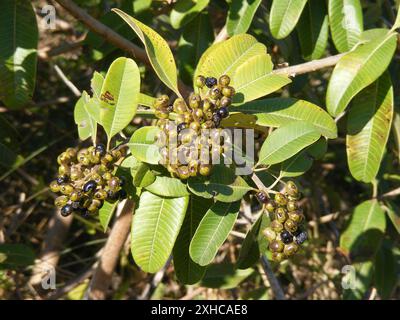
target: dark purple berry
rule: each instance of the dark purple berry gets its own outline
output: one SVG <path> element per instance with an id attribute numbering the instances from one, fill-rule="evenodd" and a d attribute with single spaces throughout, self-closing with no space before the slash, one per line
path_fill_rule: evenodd
<path id="1" fill-rule="evenodd" d="M 219 114 L 215 113 L 214 113 L 212 117 L 212 121 L 213 121 L 216 127 L 218 127 L 221 121 L 221 118 Z"/>
<path id="2" fill-rule="evenodd" d="M 266 203 L 268 202 L 268 198 L 266 194 L 263 192 L 258 192 L 256 195 L 257 199 L 262 203 Z"/>
<path id="3" fill-rule="evenodd" d="M 121 187 L 125 185 L 126 184 L 126 180 L 125 176 L 120 176 L 119 179 L 120 179 L 119 184 Z"/>
<path id="4" fill-rule="evenodd" d="M 68 180 L 68 176 L 64 175 L 60 176 L 58 176 L 56 180 L 59 185 L 60 185 L 67 182 Z"/>
<path id="5" fill-rule="evenodd" d="M 205 85 L 209 88 L 211 88 L 217 84 L 217 79 L 213 77 L 207 77 L 205 80 Z"/>
<path id="6" fill-rule="evenodd" d="M 95 149 L 96 151 L 97 152 L 98 152 L 100 156 L 104 156 L 106 153 L 106 147 L 102 144 L 98 144 Z"/>
<path id="7" fill-rule="evenodd" d="M 122 189 L 118 191 L 117 194 L 118 199 L 122 199 L 121 200 L 126 198 L 127 196 L 127 192 L 124 190 Z"/>
<path id="8" fill-rule="evenodd" d="M 64 206 L 61 209 L 61 215 L 64 217 L 66 217 L 73 213 L 74 210 L 72 206 L 68 204 Z"/>
<path id="9" fill-rule="evenodd" d="M 229 114 L 229 112 L 227 107 L 223 107 L 217 110 L 217 114 L 222 118 L 226 118 Z"/>
<path id="10" fill-rule="evenodd" d="M 288 244 L 292 242 L 293 241 L 293 237 L 288 231 L 284 230 L 285 231 L 282 231 L 280 235 L 283 243 L 286 244 Z"/>
<path id="11" fill-rule="evenodd" d="M 178 133 L 185 129 L 187 124 L 184 122 L 179 124 L 178 123 L 177 130 Z"/>
<path id="12" fill-rule="evenodd" d="M 90 192 L 95 190 L 97 186 L 97 183 L 93 180 L 89 180 L 91 181 L 86 182 L 83 187 L 83 191 L 86 193 Z"/>
<path id="13" fill-rule="evenodd" d="M 308 235 L 306 231 L 302 231 L 297 235 L 295 237 L 295 242 L 300 245 L 301 244 L 303 243 L 308 239 Z"/>

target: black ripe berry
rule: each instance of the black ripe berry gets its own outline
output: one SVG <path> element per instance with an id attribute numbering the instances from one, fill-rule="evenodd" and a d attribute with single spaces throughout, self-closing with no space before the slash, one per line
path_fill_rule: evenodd
<path id="1" fill-rule="evenodd" d="M 86 193 L 88 193 L 95 190 L 97 186 L 97 183 L 93 180 L 89 180 L 91 181 L 86 182 L 84 186 L 83 187 L 83 191 Z"/>
<path id="2" fill-rule="evenodd" d="M 68 181 L 68 177 L 65 175 L 64 175 L 57 177 L 57 178 L 56 180 L 58 184 L 62 184 Z"/>
<path id="3" fill-rule="evenodd" d="M 301 244 L 305 242 L 307 240 L 308 236 L 306 231 L 302 231 L 297 235 L 295 237 L 295 242 L 300 245 Z"/>
<path id="4" fill-rule="evenodd" d="M 68 204 L 64 206 L 61 209 L 61 215 L 64 217 L 66 217 L 70 215 L 74 210 L 72 206 Z"/>
<path id="5" fill-rule="evenodd" d="M 212 120 L 214 123 L 216 127 L 218 127 L 221 121 L 221 118 L 219 114 L 215 113 L 214 115 L 213 113 Z"/>
<path id="6" fill-rule="evenodd" d="M 98 144 L 95 149 L 98 152 L 100 156 L 104 156 L 106 153 L 106 147 L 102 144 Z"/>
<path id="7" fill-rule="evenodd" d="M 217 84 L 217 79 L 213 77 L 207 77 L 205 80 L 205 85 L 209 88 L 211 88 Z"/>
<path id="8" fill-rule="evenodd" d="M 121 187 L 125 185 L 126 184 L 126 180 L 125 176 L 120 176 L 119 179 L 120 179 L 119 184 Z"/>
<path id="9" fill-rule="evenodd" d="M 292 242 L 293 241 L 293 237 L 288 231 L 284 230 L 285 231 L 282 231 L 280 235 L 283 243 L 286 244 L 288 244 Z"/>
<path id="10" fill-rule="evenodd" d="M 229 112 L 227 107 L 223 107 L 217 110 L 217 114 L 222 118 L 226 118 L 229 114 Z"/>
<path id="11" fill-rule="evenodd" d="M 258 192 L 256 195 L 257 199 L 262 203 L 266 203 L 268 202 L 268 198 L 266 194 L 263 192 Z"/>
<path id="12" fill-rule="evenodd" d="M 117 194 L 118 199 L 123 200 L 121 199 L 125 199 L 127 196 L 127 192 L 123 189 L 122 189 L 118 191 Z"/>
<path id="13" fill-rule="evenodd" d="M 178 133 L 185 129 L 186 127 L 186 123 L 184 122 L 182 123 L 180 123 L 177 127 L 177 131 Z"/>

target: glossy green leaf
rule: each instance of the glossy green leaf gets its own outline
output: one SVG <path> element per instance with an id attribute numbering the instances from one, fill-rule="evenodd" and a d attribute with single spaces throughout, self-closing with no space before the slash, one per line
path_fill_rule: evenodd
<path id="1" fill-rule="evenodd" d="M 240 249 L 239 256 L 236 265 L 238 269 L 245 269 L 249 268 L 253 266 L 258 262 L 260 258 L 263 253 L 264 248 L 268 247 L 268 242 L 266 238 L 263 234 L 263 231 L 267 226 L 270 222 L 270 220 L 266 214 L 262 214 L 248 231 Z"/>
<path id="2" fill-rule="evenodd" d="M 189 197 L 173 198 L 163 198 L 148 192 L 143 192 L 140 198 L 138 207 L 133 217 L 131 233 L 131 251 L 136 264 L 144 271 L 153 273 L 162 268 L 168 259 L 171 253 L 185 216 Z"/>
<path id="3" fill-rule="evenodd" d="M 366 42 L 360 45 L 355 49 L 341 58 L 334 69 L 328 86 L 326 98 L 327 109 L 331 115 L 336 116 L 343 112 L 353 98 L 357 94 L 363 89 L 378 79 L 387 68 L 391 60 L 395 50 L 397 41 L 397 34 L 389 33 L 384 28 L 377 30 L 370 30 L 366 32 L 366 38 L 373 33 L 374 39 Z"/>
<path id="4" fill-rule="evenodd" d="M 237 34 L 246 33 L 250 26 L 256 12 L 258 8 L 261 3 L 261 0 L 235 0 L 231 1 L 226 24 L 228 36 L 232 36 Z"/>
<path id="5" fill-rule="evenodd" d="M 137 168 L 135 168 L 133 176 L 133 184 L 137 187 L 144 188 L 152 184 L 153 184 L 156 179 L 156 177 L 147 163 L 140 163 Z M 132 169 L 131 167 L 131 173 L 133 170 Z"/>
<path id="6" fill-rule="evenodd" d="M 200 59 L 195 72 L 195 76 L 200 75 L 217 77 L 217 78 L 224 74 L 231 76 L 236 72 L 237 68 L 253 56 L 261 54 L 266 54 L 266 47 L 257 41 L 253 36 L 246 34 L 239 34 L 241 35 L 236 35 L 225 41 L 213 45 L 204 53 Z"/>
<path id="7" fill-rule="evenodd" d="M 182 226 L 173 250 L 173 258 L 176 275 L 179 281 L 185 284 L 192 284 L 196 283 L 202 279 L 206 270 L 206 268 L 195 263 L 190 256 L 189 251 L 190 243 L 201 220 L 213 203 L 211 199 L 206 199 L 192 195 L 190 198 L 189 206 Z"/>
<path id="8" fill-rule="evenodd" d="M 393 225 L 399 234 L 400 234 L 400 208 L 392 201 L 389 201 L 385 202 L 385 209 Z"/>
<path id="9" fill-rule="evenodd" d="M 99 73 L 95 71 L 91 80 L 91 85 L 92 97 L 98 102 L 102 101 L 101 100 L 101 92 L 103 85 L 104 81 L 104 77 Z"/>
<path id="10" fill-rule="evenodd" d="M 138 66 L 132 59 L 124 58 L 122 57 L 115 60 L 111 65 L 104 80 L 101 92 L 100 111 L 100 122 L 107 134 L 109 140 L 127 126 L 131 121 L 136 113 L 136 110 L 138 102 L 138 97 L 140 90 L 140 74 Z"/>
<path id="11" fill-rule="evenodd" d="M 191 241 L 189 250 L 191 258 L 197 263 L 202 266 L 210 264 L 214 258 L 217 252 L 228 236 L 234 225 L 239 212 L 240 201 L 228 203 L 216 202 L 207 212 L 202 219 Z"/>
<path id="12" fill-rule="evenodd" d="M 140 161 L 152 164 L 157 164 L 161 160 L 161 156 L 159 152 L 158 148 L 154 143 L 156 136 L 160 130 L 158 127 L 152 126 L 145 126 L 136 130 L 129 141 L 128 146 L 133 156 Z"/>
<path id="13" fill-rule="evenodd" d="M 148 56 L 151 64 L 161 81 L 179 96 L 180 94 L 178 89 L 177 70 L 174 57 L 168 44 L 159 34 L 149 27 L 129 15 L 118 9 L 114 8 L 112 10 L 128 23 L 144 44 Z"/>
<path id="14" fill-rule="evenodd" d="M 329 0 L 328 2 L 329 20 L 333 41 L 337 50 L 340 52 L 346 52 L 352 49 L 358 42 L 363 31 L 363 15 L 360 0 Z"/>
<path id="15" fill-rule="evenodd" d="M 31 101 L 35 85 L 37 56 L 38 31 L 35 13 L 30 1 L 4 0 L 0 2 L 0 49 L 0 99 L 8 108 L 19 108 Z"/>
<path id="16" fill-rule="evenodd" d="M 258 164 L 270 165 L 282 162 L 291 157 L 320 138 L 320 134 L 313 125 L 306 122 L 292 122 L 277 129 L 269 135 L 263 144 L 260 151 Z"/>
<path id="17" fill-rule="evenodd" d="M 92 137 L 92 140 L 95 141 L 97 133 L 97 125 L 96 120 L 92 117 L 87 108 L 90 98 L 86 91 L 83 91 L 81 96 L 77 102 L 74 109 L 74 119 L 78 129 L 79 138 L 82 140 L 86 140 L 87 138 Z"/>
<path id="18" fill-rule="evenodd" d="M 176 2 L 170 14 L 170 18 L 171 24 L 173 28 L 178 29 L 182 27 L 188 23 L 196 17 L 208 4 L 210 0 L 181 0 Z"/>
<path id="19" fill-rule="evenodd" d="M 343 296 L 343 300 L 360 300 L 364 298 L 367 292 L 370 288 L 373 280 L 373 265 L 371 261 L 366 262 L 358 263 L 350 265 L 355 269 L 349 269 L 349 272 L 345 274 L 342 280 L 342 283 L 346 283 L 350 287 L 348 289 L 344 289 Z"/>
<path id="20" fill-rule="evenodd" d="M 35 254 L 31 247 L 27 246 L 23 244 L 0 244 L 0 269 L 13 269 L 30 266 L 34 264 Z"/>
<path id="21" fill-rule="evenodd" d="M 273 98 L 269 99 L 264 99 L 250 102 L 234 108 L 233 110 L 253 114 L 257 116 L 257 124 L 270 127 L 280 127 L 289 123 L 290 122 L 300 121 L 312 124 L 320 133 L 328 138 L 333 139 L 337 137 L 337 129 L 335 121 L 332 118 L 326 111 L 316 105 L 304 100 L 299 100 L 291 98 Z"/>
<path id="22" fill-rule="evenodd" d="M 307 0 L 273 0 L 269 17 L 269 24 L 271 33 L 275 39 L 282 39 L 288 36 L 292 31 L 294 29 L 307 2 Z"/>
<path id="23" fill-rule="evenodd" d="M 119 202 L 117 201 L 113 202 L 115 203 L 110 203 L 106 201 L 105 201 L 102 207 L 99 211 L 99 220 L 104 232 L 106 232 L 115 210 Z"/>
<path id="24" fill-rule="evenodd" d="M 400 109 L 399 107 L 395 105 L 394 110 L 393 123 L 392 130 L 394 138 L 396 149 L 398 156 L 398 160 L 400 163 Z"/>
<path id="25" fill-rule="evenodd" d="M 295 177 L 299 176 L 303 174 L 310 169 L 313 163 L 313 161 L 309 155 L 307 154 L 306 150 L 305 150 L 301 152 L 288 159 L 283 162 L 282 161 L 280 173 L 281 177 Z"/>
<path id="26" fill-rule="evenodd" d="M 255 273 L 254 269 L 250 268 L 244 270 L 236 269 L 234 264 L 228 263 L 224 263 L 220 264 L 212 264 L 208 267 L 206 272 L 200 284 L 201 287 L 223 289 L 232 289 L 236 288 L 246 279 L 251 275 Z"/>
<path id="27" fill-rule="evenodd" d="M 369 200 L 362 203 L 356 207 L 351 217 L 349 224 L 340 237 L 340 246 L 344 253 L 349 254 L 352 259 L 369 258 L 375 254 L 380 245 L 386 225 L 385 213 L 376 200 Z"/>
<path id="28" fill-rule="evenodd" d="M 191 83 L 196 65 L 202 55 L 211 45 L 214 40 L 214 31 L 211 22 L 211 18 L 207 12 L 203 12 L 187 25 L 186 25 L 182 34 L 179 40 L 178 49 L 179 76 L 187 83 Z"/>
<path id="29" fill-rule="evenodd" d="M 241 199 L 248 191 L 252 189 L 241 176 L 236 175 L 234 170 L 223 165 L 214 165 L 210 178 L 200 177 L 192 177 L 188 179 L 188 187 L 191 192 L 199 196 L 206 198 L 213 198 L 219 201 L 229 203 Z"/>
<path id="30" fill-rule="evenodd" d="M 374 282 L 376 286 L 379 295 L 381 299 L 390 299 L 394 290 L 398 284 L 398 270 L 395 256 L 393 250 L 393 244 L 389 241 L 385 241 L 378 251 L 375 258 Z"/>
<path id="31" fill-rule="evenodd" d="M 185 196 L 190 194 L 187 189 L 185 184 L 179 179 L 165 176 L 157 176 L 154 182 L 146 187 L 146 191 L 147 190 L 151 192 L 160 196 L 169 197 L 180 197 Z"/>
<path id="32" fill-rule="evenodd" d="M 324 53 L 328 44 L 329 26 L 327 11 L 326 6 L 324 1 L 316 0 L 308 0 L 302 15 L 297 25 L 297 30 L 299 38 L 302 54 L 305 60 L 310 60 L 319 59 Z"/>
<path id="33" fill-rule="evenodd" d="M 244 103 L 264 96 L 276 91 L 292 81 L 287 76 L 283 75 L 273 74 L 271 73 L 273 66 L 270 55 L 264 54 L 260 54 L 249 59 L 238 67 L 232 77 L 232 85 L 235 89 L 236 93 L 233 99 L 233 103 Z"/>
<path id="34" fill-rule="evenodd" d="M 354 99 L 352 107 L 349 112 L 347 120 L 347 137 L 346 141 L 347 149 L 347 155 L 350 172 L 355 179 L 368 183 L 374 180 L 379 170 L 382 159 L 384 154 L 387 141 L 389 136 L 393 114 L 393 89 L 389 74 L 386 73 L 371 85 L 359 93 Z"/>

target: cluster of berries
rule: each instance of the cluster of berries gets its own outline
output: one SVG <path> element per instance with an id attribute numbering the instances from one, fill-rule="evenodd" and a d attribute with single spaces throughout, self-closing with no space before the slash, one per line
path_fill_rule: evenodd
<path id="1" fill-rule="evenodd" d="M 65 217 L 75 212 L 85 215 L 97 213 L 102 206 L 105 200 L 112 202 L 127 197 L 126 191 L 122 187 L 124 183 L 123 177 L 120 178 L 114 175 L 115 168 L 115 164 L 124 157 L 123 150 L 114 150 L 108 153 L 104 145 L 99 144 L 95 147 L 93 146 L 79 150 L 73 148 L 69 148 L 58 156 L 57 161 L 59 165 L 59 177 L 50 183 L 50 190 L 55 193 L 60 194 L 55 200 L 55 205 L 61 209 L 61 215 Z"/>
<path id="2" fill-rule="evenodd" d="M 306 220 L 298 203 L 300 196 L 298 189 L 295 183 L 290 180 L 286 185 L 284 193 L 276 193 L 274 200 L 269 199 L 264 192 L 259 192 L 256 196 L 260 202 L 265 203 L 265 208 L 269 214 L 272 221 L 270 226 L 263 231 L 264 234 L 269 242 L 269 248 L 272 253 L 272 257 L 274 261 L 279 262 L 287 258 L 296 253 L 299 249 L 300 245 L 304 243 L 307 239 L 307 232 L 302 229 L 302 223 Z"/>
<path id="3" fill-rule="evenodd" d="M 171 104 L 168 96 L 164 95 L 156 99 L 154 105 L 156 118 L 159 118 L 157 126 L 162 130 L 156 139 L 162 159 L 160 163 L 164 165 L 172 175 L 181 179 L 186 179 L 192 176 L 202 175 L 207 177 L 211 172 L 210 158 L 215 159 L 215 154 L 221 155 L 224 151 L 220 141 L 221 129 L 219 129 L 222 119 L 228 117 L 229 113 L 228 108 L 236 91 L 230 85 L 230 78 L 226 75 L 222 75 L 218 80 L 213 77 L 198 76 L 195 80 L 195 84 L 198 89 L 198 93 L 191 93 L 187 102 L 182 98 L 178 98 Z M 169 120 L 171 111 L 176 113 L 175 121 Z M 208 131 L 212 135 L 217 137 L 204 136 L 204 131 Z M 214 142 L 218 140 L 218 145 Z"/>

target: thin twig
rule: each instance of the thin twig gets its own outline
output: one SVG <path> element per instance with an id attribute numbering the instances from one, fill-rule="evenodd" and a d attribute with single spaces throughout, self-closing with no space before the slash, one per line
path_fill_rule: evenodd
<path id="1" fill-rule="evenodd" d="M 227 39 L 228 37 L 227 28 L 225 25 L 220 31 L 216 37 L 215 36 L 214 44 L 217 43 L 221 42 Z"/>
<path id="2" fill-rule="evenodd" d="M 158 286 L 161 282 L 164 276 L 166 271 L 170 264 L 172 260 L 172 256 L 170 255 L 167 261 L 161 270 L 158 271 L 153 277 L 152 282 L 145 287 L 142 293 L 139 298 L 139 300 L 146 300 L 150 299 L 152 295 Z"/>
<path id="3" fill-rule="evenodd" d="M 278 279 L 275 276 L 272 270 L 268 260 L 264 255 L 262 255 L 261 260 L 261 264 L 270 284 L 275 297 L 278 300 L 286 300 L 286 298 L 283 290 L 280 284 Z"/>
<path id="4" fill-rule="evenodd" d="M 68 79 L 60 68 L 56 65 L 55 64 L 54 68 L 56 72 L 61 79 L 73 93 L 76 97 L 80 97 L 81 95 L 81 93 L 79 89 Z"/>
<path id="5" fill-rule="evenodd" d="M 120 214 L 117 218 L 114 224 L 103 250 L 96 269 L 85 296 L 85 298 L 93 300 L 104 300 L 106 297 L 108 289 L 111 283 L 112 276 L 118 260 L 120 252 L 129 234 L 132 217 L 132 213 L 134 208 L 134 202 L 127 199 Z"/>

